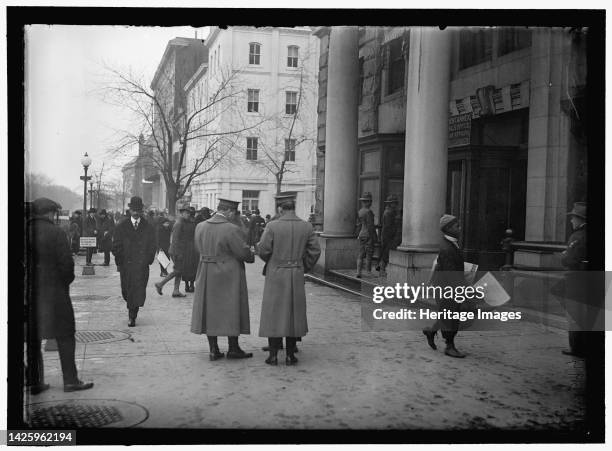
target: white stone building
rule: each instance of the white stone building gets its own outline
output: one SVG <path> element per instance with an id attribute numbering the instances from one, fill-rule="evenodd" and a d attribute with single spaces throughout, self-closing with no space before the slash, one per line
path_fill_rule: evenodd
<path id="1" fill-rule="evenodd" d="M 283 175 L 280 191 L 297 191 L 296 214 L 306 220 L 313 210 L 316 175 L 316 135 L 317 119 L 319 43 L 310 28 L 278 28 L 230 27 L 212 31 L 206 42 L 209 58 L 185 85 L 187 104 L 185 113 L 187 118 L 200 108 L 207 107 L 197 117 L 185 164 L 192 168 L 207 154 L 202 169 L 213 167 L 193 180 L 191 187 L 191 204 L 197 208 L 206 207 L 216 209 L 218 197 L 223 197 L 241 201 L 240 207 L 243 211 L 259 208 L 262 215 L 274 215 L 274 198 L 278 183 L 275 173 L 284 161 L 286 171 Z"/>

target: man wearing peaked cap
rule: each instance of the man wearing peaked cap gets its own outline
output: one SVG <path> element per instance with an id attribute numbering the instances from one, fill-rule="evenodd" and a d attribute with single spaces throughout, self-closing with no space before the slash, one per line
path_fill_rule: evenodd
<path id="1" fill-rule="evenodd" d="M 384 202 L 385 206 L 382 218 L 381 231 L 381 245 L 380 268 L 380 277 L 386 277 L 386 270 L 389 260 L 389 251 L 396 248 L 398 243 L 395 242 L 397 222 L 396 217 L 399 200 L 394 194 L 390 194 Z"/>
<path id="2" fill-rule="evenodd" d="M 64 384 L 64 391 L 68 392 L 93 388 L 93 383 L 85 383 L 79 380 L 75 360 L 75 322 L 73 308 L 69 294 L 69 287 L 75 277 L 73 260 L 69 244 L 65 234 L 53 221 L 54 216 L 61 207 L 57 202 L 47 198 L 38 198 L 31 203 L 32 217 L 26 224 L 26 266 L 28 286 L 26 293 L 26 302 L 28 319 L 27 328 L 27 367 L 26 378 L 31 394 L 35 395 L 50 388 L 45 382 L 41 346 L 41 339 L 55 339 L 57 343 Z"/>
<path id="3" fill-rule="evenodd" d="M 360 244 L 360 251 L 357 263 L 357 273 L 356 277 L 361 278 L 364 261 L 365 257 L 366 270 L 368 274 L 371 274 L 372 260 L 374 246 L 377 241 L 377 237 L 374 224 L 374 215 L 371 209 L 372 201 L 372 194 L 367 192 L 359 199 L 362 206 L 358 213 L 357 223 L 359 246 Z"/>
<path id="4" fill-rule="evenodd" d="M 116 264 L 119 269 L 122 295 L 126 303 L 129 314 L 129 327 L 134 327 L 139 308 L 144 306 L 146 295 L 146 288 L 149 277 L 149 267 L 155 259 L 156 245 L 155 232 L 151 224 L 146 221 L 142 213 L 143 209 L 143 203 L 141 197 L 133 196 L 128 205 L 131 216 L 117 225 L 115 229 L 112 251 L 115 257 Z"/>
<path id="5" fill-rule="evenodd" d="M 461 234 L 461 226 L 457 217 L 445 213 L 440 219 L 439 224 L 443 237 L 440 244 L 440 249 L 430 283 L 433 286 L 441 286 L 443 291 L 448 287 L 456 287 L 469 285 L 464 276 L 464 261 L 458 241 Z M 442 319 L 436 321 L 432 327 L 425 328 L 423 331 L 431 348 L 436 350 L 435 337 L 438 329 L 442 329 L 442 335 L 446 342 L 445 354 L 451 357 L 462 358 L 466 356 L 456 349 L 454 341 L 459 325 L 459 320 Z M 444 299 L 437 299 L 438 311 L 450 310 L 454 312 L 459 310 L 461 305 L 453 299 Z"/>
<path id="6" fill-rule="evenodd" d="M 209 344 L 211 361 L 215 361 L 225 356 L 219 349 L 217 336 L 228 336 L 228 347 L 227 358 L 239 359 L 252 357 L 252 353 L 244 352 L 239 346 L 237 337 L 241 334 L 250 334 L 250 327 L 247 284 L 244 263 L 253 263 L 254 255 L 244 238 L 241 229 L 232 222 L 236 214 L 239 202 L 220 197 L 216 214 L 208 220 L 197 224 L 195 232 L 195 245 L 200 256 L 200 260 L 196 282 L 191 321 L 191 332 L 197 334 L 206 334 Z"/>

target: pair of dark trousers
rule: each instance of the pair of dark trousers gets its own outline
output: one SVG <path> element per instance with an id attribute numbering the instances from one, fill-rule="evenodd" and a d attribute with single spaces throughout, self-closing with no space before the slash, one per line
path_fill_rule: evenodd
<path id="1" fill-rule="evenodd" d="M 75 360 L 75 353 L 76 343 L 74 335 L 56 338 L 62 371 L 64 384 L 73 384 L 78 383 L 78 375 Z M 34 338 L 28 341 L 27 360 L 28 367 L 27 370 L 27 385 L 31 386 L 36 385 L 44 384 L 44 367 L 40 339 Z"/>
<path id="2" fill-rule="evenodd" d="M 93 254 L 95 249 L 93 247 L 89 247 L 87 248 L 86 259 L 86 263 L 91 263 L 92 257 Z M 109 257 L 110 259 L 110 256 Z"/>
<path id="3" fill-rule="evenodd" d="M 270 349 L 278 351 L 282 346 L 282 337 L 268 337 L 268 341 Z M 286 350 L 290 350 L 292 354 L 296 346 L 297 337 L 285 337 L 286 346 Z"/>
<path id="4" fill-rule="evenodd" d="M 132 308 L 128 308 L 129 314 L 129 318 L 130 320 L 134 320 L 137 318 L 138 310 L 139 312 L 139 307 L 136 307 Z"/>
<path id="5" fill-rule="evenodd" d="M 104 264 L 110 264 L 110 250 L 105 250 L 104 253 Z"/>

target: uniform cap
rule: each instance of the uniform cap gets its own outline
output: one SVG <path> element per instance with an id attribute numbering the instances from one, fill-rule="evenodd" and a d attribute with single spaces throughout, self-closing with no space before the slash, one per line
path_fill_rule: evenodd
<path id="1" fill-rule="evenodd" d="M 32 212 L 36 215 L 41 215 L 46 214 L 50 212 L 57 211 L 61 209 L 61 205 L 54 201 L 50 199 L 46 198 L 39 198 L 34 200 L 31 204 Z"/>
<path id="2" fill-rule="evenodd" d="M 359 199 L 359 200 L 364 201 L 372 201 L 372 194 L 369 192 L 365 192 Z"/>
<path id="3" fill-rule="evenodd" d="M 218 205 L 218 209 L 228 210 L 236 210 L 237 208 L 240 203 L 239 201 L 229 200 L 231 199 L 218 198 L 219 203 Z"/>
<path id="4" fill-rule="evenodd" d="M 447 214 L 444 214 L 440 219 L 440 230 L 444 231 L 444 229 L 451 225 L 458 220 L 455 216 Z"/>
<path id="5" fill-rule="evenodd" d="M 586 220 L 587 218 L 587 206 L 585 202 L 575 202 L 574 205 L 573 209 L 567 214 L 570 216 L 576 216 Z"/>

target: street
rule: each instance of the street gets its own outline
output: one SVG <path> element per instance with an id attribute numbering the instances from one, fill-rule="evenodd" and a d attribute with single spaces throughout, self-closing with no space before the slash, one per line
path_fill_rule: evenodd
<path id="1" fill-rule="evenodd" d="M 188 293 L 186 298 L 171 298 L 171 283 L 165 287 L 163 297 L 156 294 L 153 283 L 159 280 L 159 264 L 152 264 L 145 305 L 140 311 L 135 328 L 127 328 L 128 316 L 120 291 L 119 275 L 113 262 L 109 267 L 95 266 L 95 276 L 81 276 L 84 256 L 78 256 L 71 291 L 77 326 L 77 362 L 80 379 L 95 381 L 93 390 L 64 394 L 57 351 L 44 351 L 45 376 L 52 389 L 29 399 L 28 411 L 41 422 L 41 407 L 79 403 L 107 407 L 105 419 L 93 425 L 179 428 L 370 429 L 545 429 L 564 430 L 577 428 L 584 415 L 584 362 L 561 354 L 567 342 L 567 332 L 525 323 L 517 331 L 461 332 L 456 343 L 468 358 L 455 360 L 444 355 L 442 337 L 437 337 L 438 351 L 431 350 L 420 332 L 403 331 L 383 332 L 362 332 L 360 299 L 332 288 L 306 282 L 309 334 L 299 343 L 298 366 L 286 367 L 282 350 L 277 368 L 264 364 L 267 353 L 260 350 L 268 341 L 257 336 L 264 280 L 261 260 L 247 267 L 250 311 L 251 335 L 239 336 L 240 347 L 255 354 L 252 359 L 209 361 L 207 337 L 189 333 L 193 294 Z M 227 338 L 219 337 L 221 352 L 227 352 Z M 103 256 L 97 253 L 92 261 L 100 265 Z M 82 343 L 88 339 L 102 343 Z"/>

